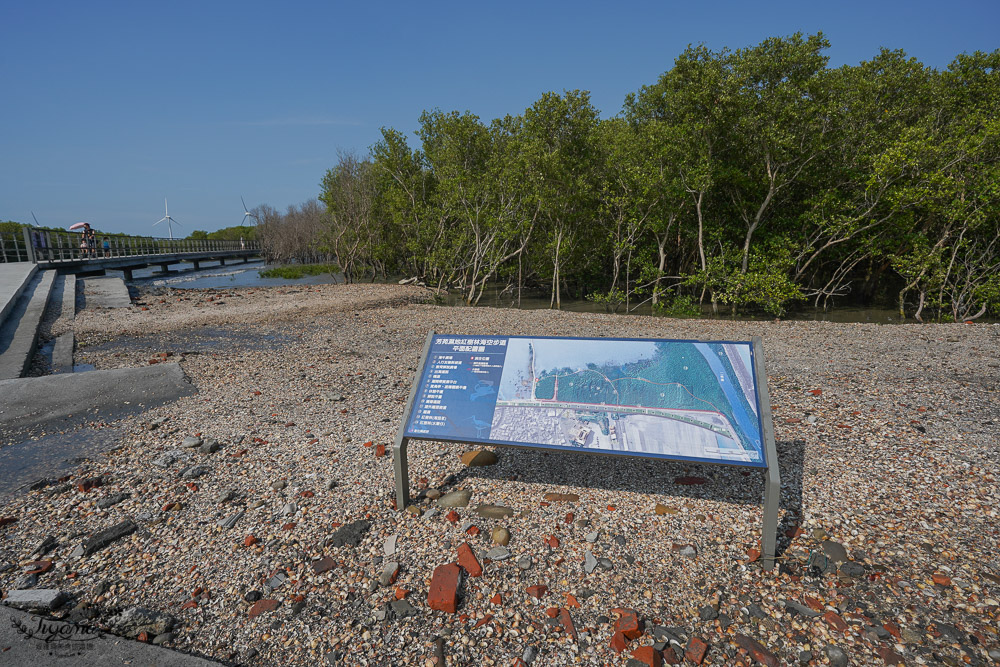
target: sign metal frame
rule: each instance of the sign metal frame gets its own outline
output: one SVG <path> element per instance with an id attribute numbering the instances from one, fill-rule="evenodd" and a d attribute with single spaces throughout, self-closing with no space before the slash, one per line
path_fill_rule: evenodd
<path id="1" fill-rule="evenodd" d="M 764 498 L 761 546 L 761 557 L 764 568 L 769 570 L 774 567 L 776 556 L 777 528 L 780 499 L 780 476 L 764 361 L 762 340 L 761 336 L 753 336 L 751 342 L 761 427 L 766 467 L 743 466 L 764 471 Z M 426 362 L 436 333 L 432 329 L 427 335 L 404 410 L 402 419 L 393 444 L 393 459 L 396 502 L 397 510 L 403 511 L 410 502 L 407 451 L 410 440 L 463 443 L 472 441 L 443 438 L 439 436 L 429 437 L 408 436 L 407 431 L 417 393 L 423 379 Z M 477 444 L 534 449 L 541 451 L 553 451 L 551 447 L 495 442 Z M 580 450 L 585 453 L 609 456 L 623 456 L 614 452 Z M 640 454 L 631 453 L 627 455 L 652 459 L 683 460 L 657 456 L 644 456 Z M 698 463 L 709 465 L 739 465 L 722 461 L 717 462 L 699 460 Z"/>

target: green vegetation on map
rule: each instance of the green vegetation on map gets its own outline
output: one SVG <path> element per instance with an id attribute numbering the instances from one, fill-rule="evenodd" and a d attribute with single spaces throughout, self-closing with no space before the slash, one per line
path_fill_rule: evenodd
<path id="1" fill-rule="evenodd" d="M 289 265 L 260 270 L 259 275 L 263 278 L 271 278 L 298 279 L 308 275 L 312 276 L 314 275 L 335 274 L 339 271 L 339 267 L 335 264 L 294 264 Z"/>
<path id="2" fill-rule="evenodd" d="M 693 343 L 672 342 L 656 344 L 656 356 L 623 365 L 611 364 L 598 365 L 590 363 L 586 369 L 576 370 L 569 368 L 540 371 L 535 385 L 534 398 L 570 403 L 711 411 L 724 414 L 737 433 L 738 439 L 747 447 L 753 449 L 753 445 L 734 415 L 730 400 L 720 385 L 719 379 Z M 724 364 L 729 378 L 737 378 L 720 344 L 710 344 L 709 348 Z M 755 414 L 740 387 L 735 385 L 746 414 Z"/>

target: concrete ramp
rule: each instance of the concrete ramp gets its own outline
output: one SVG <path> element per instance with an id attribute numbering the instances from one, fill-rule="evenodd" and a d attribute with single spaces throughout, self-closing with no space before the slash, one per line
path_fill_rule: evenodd
<path id="1" fill-rule="evenodd" d="M 80 279 L 83 284 L 84 308 L 119 308 L 132 306 L 128 290 L 123 279 L 111 276 L 103 276 Z"/>
<path id="2" fill-rule="evenodd" d="M 3 323 L 22 293 L 27 287 L 38 270 L 37 265 L 26 262 L 11 262 L 9 263 L 0 263 L 0 324 Z"/>
<path id="3" fill-rule="evenodd" d="M 95 371 L 0 381 L 0 445 L 19 441 L 25 434 L 64 429 L 92 420 L 109 421 L 133 414 L 197 393 L 196 388 L 187 380 L 178 364 L 158 364 L 146 367 Z"/>
<path id="4" fill-rule="evenodd" d="M 28 285 L 22 289 L 23 293 L 8 313 L 6 320 L 0 323 L 0 380 L 18 378 L 26 374 L 36 349 L 39 326 L 44 315 L 56 275 L 56 271 L 44 271 L 31 279 Z"/>

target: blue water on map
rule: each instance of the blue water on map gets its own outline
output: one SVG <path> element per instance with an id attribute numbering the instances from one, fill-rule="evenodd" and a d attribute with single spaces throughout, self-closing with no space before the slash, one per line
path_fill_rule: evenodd
<path id="1" fill-rule="evenodd" d="M 759 462 L 766 463 L 763 452 L 762 441 L 758 420 L 756 414 L 748 414 L 741 400 L 742 389 L 737 394 L 738 379 L 731 377 L 726 373 L 725 368 L 714 351 L 707 345 L 698 343 L 694 345 L 705 359 L 717 377 L 726 379 L 720 382 L 720 386 L 726 394 L 738 426 L 752 443 L 760 455 Z"/>

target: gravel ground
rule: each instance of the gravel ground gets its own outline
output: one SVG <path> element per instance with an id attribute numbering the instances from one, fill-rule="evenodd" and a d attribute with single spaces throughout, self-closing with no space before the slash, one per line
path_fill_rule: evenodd
<path id="1" fill-rule="evenodd" d="M 653 664 L 650 654 L 713 665 L 790 664 L 991 664 L 1000 661 L 1000 558 L 998 554 L 1000 325 L 893 325 L 714 321 L 431 306 L 421 288 L 377 285 L 234 290 L 153 290 L 131 308 L 77 314 L 77 362 L 110 368 L 177 360 L 200 393 L 113 425 L 125 433 L 119 449 L 81 465 L 70 478 L 0 499 L 0 589 L 62 589 L 74 597 L 57 614 L 194 653 L 248 665 L 558 665 Z M 416 513 L 393 511 L 391 454 L 377 456 L 395 435 L 425 336 L 429 330 L 458 334 L 605 336 L 743 340 L 763 336 L 782 478 L 780 569 L 765 572 L 758 561 L 763 487 L 761 473 L 735 468 L 499 448 L 495 465 L 466 468 L 459 457 L 473 447 L 424 442 L 410 445 L 410 482 L 418 496 Z M 482 576 L 463 575 L 457 612 L 430 610 L 427 591 L 436 566 L 456 561 L 464 541 L 482 564 Z M 458 489 L 469 492 L 468 506 L 443 507 L 435 499 Z M 90 536 L 117 524 L 128 534 L 103 547 Z M 485 503 L 510 507 L 510 518 L 485 518 L 474 510 Z M 492 548 L 496 528 L 509 531 L 508 558 Z M 400 564 L 395 580 L 380 579 L 389 562 Z M 634 612 L 639 629 L 615 636 Z"/>

